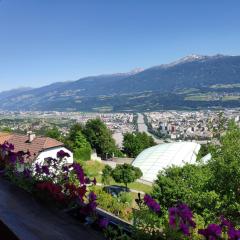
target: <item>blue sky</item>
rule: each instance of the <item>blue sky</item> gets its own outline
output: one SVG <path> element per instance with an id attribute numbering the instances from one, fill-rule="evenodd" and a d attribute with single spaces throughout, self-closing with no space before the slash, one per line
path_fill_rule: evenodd
<path id="1" fill-rule="evenodd" d="M 170 62 L 191 53 L 209 55 L 219 53 L 233 55 L 240 55 L 240 0 L 234 0 L 119 0 L 0 0 L 0 91 L 25 86 L 37 87 L 58 81 L 75 80 L 85 76 L 106 73 L 125 72 L 138 67 L 146 68 L 152 66 Z"/>

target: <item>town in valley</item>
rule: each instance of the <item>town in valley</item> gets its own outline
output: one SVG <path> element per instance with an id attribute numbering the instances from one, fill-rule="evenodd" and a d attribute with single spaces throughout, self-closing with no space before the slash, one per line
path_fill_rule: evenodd
<path id="1" fill-rule="evenodd" d="M 103 121 L 110 130 L 117 144 L 121 149 L 124 134 L 135 132 L 145 132 L 153 137 L 155 142 L 159 143 L 179 141 L 198 141 L 202 143 L 211 141 L 214 137 L 214 129 L 219 127 L 220 121 L 223 120 L 224 124 L 223 128 L 226 128 L 229 120 L 232 120 L 238 124 L 240 124 L 240 109 L 225 109 L 221 111 L 208 110 L 194 111 L 178 111 L 174 110 L 170 111 L 162 111 L 138 113 L 97 113 L 91 112 L 87 113 L 81 112 L 34 111 L 0 111 L 0 131 L 10 131 L 18 133 L 27 133 L 28 131 L 32 131 L 39 135 L 43 135 L 46 129 L 51 129 L 55 127 L 60 131 L 63 136 L 67 135 L 72 125 L 79 123 L 84 125 L 89 120 L 99 118 Z"/>

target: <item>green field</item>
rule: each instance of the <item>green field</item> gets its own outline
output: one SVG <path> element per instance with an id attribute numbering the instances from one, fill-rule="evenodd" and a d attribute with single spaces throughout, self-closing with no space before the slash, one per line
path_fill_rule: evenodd
<path id="1" fill-rule="evenodd" d="M 240 100 L 240 96 L 238 95 L 232 95 L 228 96 L 224 96 L 222 99 L 222 101 L 233 101 Z"/>
<path id="2" fill-rule="evenodd" d="M 208 94 L 198 94 L 194 95 L 192 94 L 185 97 L 184 100 L 193 101 L 211 101 L 216 100 L 211 94 L 207 93 Z"/>
<path id="3" fill-rule="evenodd" d="M 113 108 L 112 106 L 102 106 L 100 107 L 96 107 L 91 109 L 95 112 L 110 112 L 114 109 Z"/>
<path id="4" fill-rule="evenodd" d="M 236 88 L 240 88 L 240 84 L 218 84 L 210 86 L 210 88 L 217 89 L 223 89 Z"/>
<path id="5" fill-rule="evenodd" d="M 87 175 L 91 178 L 96 177 L 97 181 L 97 183 L 101 183 L 101 172 L 105 165 L 102 163 L 94 161 L 88 161 L 83 163 L 83 167 L 86 172 Z M 141 191 L 146 193 L 150 193 L 153 187 L 142 183 L 136 182 L 129 184 L 128 185 L 129 188 L 134 190 Z M 115 185 L 124 186 L 124 184 L 122 184 L 116 183 L 113 179 L 110 184 L 111 185 Z"/>

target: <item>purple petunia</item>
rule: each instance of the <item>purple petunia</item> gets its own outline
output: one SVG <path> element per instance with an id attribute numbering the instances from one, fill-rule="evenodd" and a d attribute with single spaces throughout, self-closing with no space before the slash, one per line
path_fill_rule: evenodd
<path id="1" fill-rule="evenodd" d="M 189 236 L 190 235 L 189 226 L 181 221 L 179 225 L 180 230 L 181 230 L 184 235 Z"/>
<path id="2" fill-rule="evenodd" d="M 94 178 L 92 182 L 95 186 L 97 183 L 97 181 L 95 177 Z"/>
<path id="3" fill-rule="evenodd" d="M 145 194 L 144 198 L 144 202 L 150 209 L 156 213 L 159 213 L 160 211 L 160 206 L 150 195 L 146 194 Z"/>
<path id="4" fill-rule="evenodd" d="M 70 157 L 69 153 L 66 152 L 62 150 L 61 149 L 58 153 L 57 151 L 57 158 L 58 158 L 62 159 L 66 157 Z"/>
<path id="5" fill-rule="evenodd" d="M 9 155 L 9 160 L 11 164 L 15 164 L 17 161 L 17 157 L 15 153 L 10 152 Z"/>
<path id="6" fill-rule="evenodd" d="M 222 232 L 221 227 L 219 225 L 215 224 L 209 224 L 207 228 L 206 229 L 202 229 L 198 230 L 198 232 L 201 236 L 202 235 L 208 239 L 215 240 L 219 238 L 221 236 Z"/>
<path id="7" fill-rule="evenodd" d="M 77 163 L 74 163 L 70 166 L 72 166 L 77 176 L 80 183 L 83 184 L 85 183 L 84 172 L 81 166 Z"/>
<path id="8" fill-rule="evenodd" d="M 175 207 L 169 209 L 169 223 L 171 227 L 179 229 L 183 234 L 189 236 L 190 232 L 189 230 L 190 228 L 194 228 L 196 227 L 196 223 L 193 220 L 193 215 L 191 209 L 185 204 L 180 204 Z"/>
<path id="9" fill-rule="evenodd" d="M 63 172 L 69 172 L 69 167 L 67 166 L 63 166 L 62 168 Z"/>
<path id="10" fill-rule="evenodd" d="M 84 180 L 85 184 L 90 184 L 91 182 L 91 180 L 87 177 L 86 176 Z"/>
<path id="11" fill-rule="evenodd" d="M 95 193 L 91 191 L 88 196 L 89 202 L 92 202 L 97 200 L 97 197 Z"/>
<path id="12" fill-rule="evenodd" d="M 9 146 L 9 150 L 12 151 L 14 150 L 14 145 L 10 143 Z"/>
<path id="13" fill-rule="evenodd" d="M 230 240 L 239 240 L 240 238 L 240 230 L 237 230 L 232 227 L 230 228 L 229 228 L 228 232 L 228 236 Z"/>
<path id="14" fill-rule="evenodd" d="M 41 174 L 42 170 L 39 164 L 37 162 L 35 165 L 35 170 L 37 174 Z"/>
<path id="15" fill-rule="evenodd" d="M 236 230 L 233 225 L 232 223 L 222 216 L 220 218 L 221 222 L 220 226 L 222 229 L 223 231 L 225 227 L 227 228 L 227 232 L 229 240 L 239 240 L 240 238 L 240 230 Z"/>
<path id="16" fill-rule="evenodd" d="M 95 201 L 91 202 L 89 202 L 88 205 L 88 207 L 91 212 L 95 211 L 97 206 L 97 202 Z"/>
<path id="17" fill-rule="evenodd" d="M 46 174 L 47 175 L 51 174 L 50 173 L 48 166 L 44 165 L 42 167 L 42 172 Z"/>
<path id="18" fill-rule="evenodd" d="M 223 217 L 225 216 L 221 216 L 220 218 L 221 222 L 220 226 L 221 228 L 225 227 L 229 227 L 228 228 L 232 226 L 231 222 L 229 221 L 225 218 Z"/>
<path id="19" fill-rule="evenodd" d="M 104 218 L 101 218 L 98 223 L 99 227 L 102 229 L 106 229 L 108 227 L 109 223 L 108 219 Z"/>
<path id="20" fill-rule="evenodd" d="M 1 169 L 0 172 L 0 176 L 5 174 L 6 170 L 5 169 Z"/>
<path id="21" fill-rule="evenodd" d="M 10 152 L 14 150 L 14 145 L 10 143 L 9 144 L 6 140 L 4 143 L 0 145 L 0 146 L 3 152 L 4 151 Z"/>
<path id="22" fill-rule="evenodd" d="M 97 197 L 95 193 L 91 191 L 88 196 L 89 201 L 88 206 L 88 207 L 91 211 L 95 211 L 95 210 L 97 206 L 97 201 L 96 203 Z"/>
<path id="23" fill-rule="evenodd" d="M 24 177 L 29 178 L 31 177 L 31 171 L 29 169 L 25 168 L 23 172 Z"/>

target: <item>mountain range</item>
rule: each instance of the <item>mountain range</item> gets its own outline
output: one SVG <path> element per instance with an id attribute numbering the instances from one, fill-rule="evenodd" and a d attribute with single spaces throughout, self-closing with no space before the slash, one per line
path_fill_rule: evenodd
<path id="1" fill-rule="evenodd" d="M 60 82 L 38 88 L 23 88 L 2 92 L 0 94 L 0 110 L 26 110 L 30 111 L 39 110 L 68 111 L 154 111 L 166 109 L 196 109 L 209 108 L 240 107 L 240 56 L 234 56 L 216 55 L 212 56 L 190 55 L 174 62 L 168 64 L 164 64 L 146 69 L 138 69 L 131 72 L 85 77 L 76 81 L 66 82 Z"/>

